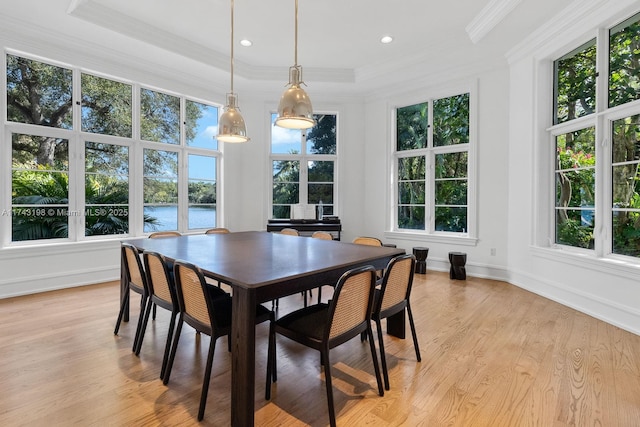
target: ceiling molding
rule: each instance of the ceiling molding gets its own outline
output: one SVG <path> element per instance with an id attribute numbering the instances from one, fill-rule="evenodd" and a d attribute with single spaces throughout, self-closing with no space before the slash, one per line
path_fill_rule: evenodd
<path id="1" fill-rule="evenodd" d="M 540 57 L 552 56 L 555 51 L 573 40 L 586 37 L 585 41 L 596 36 L 594 29 L 600 26 L 607 26 L 611 20 L 621 14 L 633 14 L 638 8 L 637 0 L 576 0 L 536 30 L 528 37 L 508 51 L 505 55 L 509 64 L 515 63 L 533 54 Z"/>
<path id="2" fill-rule="evenodd" d="M 466 32 L 473 43 L 477 43 L 506 17 L 522 0 L 491 0 L 469 24 L 465 28 Z"/>
<path id="3" fill-rule="evenodd" d="M 122 13 L 109 7 L 91 0 L 74 0 L 66 12 L 72 16 L 115 32 L 214 67 L 225 72 L 229 72 L 230 64 L 228 55 L 213 50 L 204 46 Z M 278 67 L 254 66 L 245 62 L 239 61 L 235 58 L 234 63 L 234 73 L 236 77 L 252 80 L 277 81 L 282 80 L 286 82 L 288 78 L 288 68 Z M 355 83 L 355 74 L 352 69 L 304 68 L 306 76 L 317 81 L 343 83 Z"/>

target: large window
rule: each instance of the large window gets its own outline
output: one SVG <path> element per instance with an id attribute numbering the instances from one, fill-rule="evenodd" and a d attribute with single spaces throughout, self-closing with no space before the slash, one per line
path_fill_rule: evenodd
<path id="1" fill-rule="evenodd" d="M 638 257 L 640 252 L 640 103 L 640 15 L 637 15 L 599 34 L 608 34 L 604 40 L 596 38 L 554 61 L 554 108 L 553 125 L 550 130 L 555 150 L 555 179 L 554 240 L 556 244 L 586 250 L 594 250 L 600 255 L 614 254 Z M 608 46 L 608 52 L 601 54 L 596 50 Z M 597 99 L 598 94 L 605 99 Z M 601 199 L 605 203 L 595 203 Z"/>
<path id="2" fill-rule="evenodd" d="M 218 107 L 170 93 L 86 72 L 70 66 L 6 54 L 6 120 L 3 140 L 11 146 L 11 158 L 3 158 L 2 173 L 11 178 L 10 199 L 0 201 L 3 214 L 1 222 L 12 242 L 58 239 L 77 240 L 99 236 L 137 235 L 158 230 L 190 230 L 217 227 L 218 145 L 214 137 L 218 119 Z"/>
<path id="3" fill-rule="evenodd" d="M 272 125 L 271 148 L 272 180 L 272 209 L 271 214 L 273 219 L 287 219 L 295 216 L 294 205 L 311 206 L 317 206 L 322 205 L 322 214 L 329 216 L 336 215 L 335 199 L 337 190 L 335 176 L 337 157 L 336 122 L 336 115 L 328 114 L 318 114 L 314 115 L 318 125 L 308 130 L 284 129 L 273 125 L 276 115 L 272 114 L 271 121 Z"/>
<path id="4" fill-rule="evenodd" d="M 469 171 L 470 121 L 470 93 L 463 93 L 458 95 L 435 99 L 421 103 L 397 108 L 395 112 L 396 132 L 395 168 L 396 174 L 396 195 L 395 210 L 396 226 L 398 230 L 417 230 L 430 233 L 441 232 L 468 233 L 469 227 L 469 202 L 468 197 Z"/>

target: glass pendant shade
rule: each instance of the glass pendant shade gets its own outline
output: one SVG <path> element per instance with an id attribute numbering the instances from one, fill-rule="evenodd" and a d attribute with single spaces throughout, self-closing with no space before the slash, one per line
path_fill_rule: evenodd
<path id="1" fill-rule="evenodd" d="M 307 94 L 299 85 L 304 84 L 301 79 L 302 70 L 300 66 L 294 66 L 290 68 L 289 81 L 289 88 L 285 90 L 280 100 L 278 108 L 278 116 L 275 121 L 275 125 L 285 128 L 298 129 L 307 129 L 313 127 L 316 123 L 313 117 L 313 110 L 311 101 Z"/>
<path id="2" fill-rule="evenodd" d="M 247 135 L 245 122 L 240 112 L 237 108 L 236 103 L 237 98 L 235 94 L 229 93 L 227 96 L 227 104 L 222 115 L 220 117 L 218 125 L 218 132 L 217 139 L 222 142 L 239 143 L 250 141 L 250 139 Z"/>

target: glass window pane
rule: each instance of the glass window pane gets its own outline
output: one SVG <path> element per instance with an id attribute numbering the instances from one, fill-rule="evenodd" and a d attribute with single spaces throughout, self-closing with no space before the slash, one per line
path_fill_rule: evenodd
<path id="1" fill-rule="evenodd" d="M 334 182 L 334 161 L 308 161 L 308 182 Z"/>
<path id="2" fill-rule="evenodd" d="M 433 101 L 433 145 L 436 147 L 465 143 L 469 143 L 469 93 L 455 96 L 439 99 Z"/>
<path id="3" fill-rule="evenodd" d="M 640 211 L 613 211 L 613 253 L 628 256 L 640 257 Z"/>
<path id="4" fill-rule="evenodd" d="M 144 218 L 144 232 L 155 231 L 177 230 L 178 196 L 178 153 L 158 150 L 145 149 L 143 162 L 144 166 L 143 186 Z"/>
<path id="5" fill-rule="evenodd" d="M 69 197 L 69 187 L 68 140 L 38 136 L 18 134 L 12 134 L 12 241 L 17 241 L 62 238 L 67 238 L 69 225 L 68 217 Z"/>
<path id="6" fill-rule="evenodd" d="M 596 58 L 596 43 L 595 39 L 554 62 L 555 75 L 554 116 L 554 123 L 560 123 L 590 114 L 595 111 Z"/>
<path id="7" fill-rule="evenodd" d="M 609 57 L 609 105 L 612 107 L 636 100 L 640 98 L 640 15 L 636 15 L 610 31 L 610 37 L 609 44 L 610 48 Z"/>
<path id="8" fill-rule="evenodd" d="M 291 206 L 289 205 L 273 205 L 273 213 L 272 211 L 273 218 L 278 219 L 287 219 L 291 217 Z"/>
<path id="9" fill-rule="evenodd" d="M 132 134 L 132 86 L 127 84 L 82 73 L 81 79 L 82 97 L 82 122 L 81 127 L 83 131 L 130 138 Z"/>
<path id="10" fill-rule="evenodd" d="M 217 133 L 219 111 L 217 107 L 188 100 L 186 102 L 186 127 L 185 132 L 186 142 L 188 146 L 217 150 L 218 148 L 218 141 L 216 137 Z"/>
<path id="11" fill-rule="evenodd" d="M 556 209 L 556 243 L 571 246 L 588 249 L 593 249 L 593 232 L 595 220 L 595 211 L 591 209 L 579 210 L 581 209 Z"/>
<path id="12" fill-rule="evenodd" d="M 425 210 L 424 206 L 412 206 L 402 205 L 398 207 L 398 227 L 401 229 L 410 229 L 425 230 Z"/>
<path id="13" fill-rule="evenodd" d="M 336 115 L 326 114 L 325 115 L 315 114 L 314 118 L 317 124 L 312 128 L 307 131 L 307 154 L 336 154 Z"/>
<path id="14" fill-rule="evenodd" d="M 68 129 L 72 129 L 72 70 L 47 64 L 7 54 L 7 117 L 8 121 Z"/>
<path id="15" fill-rule="evenodd" d="M 426 161 L 425 156 L 414 156 L 416 157 L 398 158 L 398 180 L 424 180 L 426 171 Z"/>
<path id="16" fill-rule="evenodd" d="M 403 204 L 425 204 L 425 185 L 426 185 L 424 181 L 416 181 L 414 182 L 400 182 L 398 185 L 398 203 Z"/>
<path id="17" fill-rule="evenodd" d="M 435 231 L 459 232 L 463 233 L 467 231 L 467 211 L 466 207 L 445 207 L 437 206 L 435 209 Z"/>
<path id="18" fill-rule="evenodd" d="M 207 228 L 211 228 L 216 226 L 216 158 L 214 157 L 195 155 L 188 155 L 188 172 L 189 176 L 188 189 L 189 209 L 188 214 L 188 229 Z"/>
<path id="19" fill-rule="evenodd" d="M 428 143 L 428 102 L 399 108 L 396 111 L 396 129 L 397 151 L 409 150 L 413 149 L 426 148 Z"/>
<path id="20" fill-rule="evenodd" d="M 129 233 L 129 188 L 128 147 L 102 143 L 86 142 L 85 147 L 85 202 L 86 212 L 84 217 L 85 223 L 85 236 L 124 234 Z"/>
<path id="21" fill-rule="evenodd" d="M 283 183 L 275 183 L 273 187 L 273 205 L 282 204 L 297 204 L 299 200 L 299 184 Z"/>
<path id="22" fill-rule="evenodd" d="M 300 162 L 298 161 L 273 161 L 273 182 L 298 182 L 299 178 Z"/>
<path id="23" fill-rule="evenodd" d="M 451 180 L 436 180 L 435 185 L 435 205 L 467 205 L 467 179 L 461 180 L 449 179 Z"/>
<path id="24" fill-rule="evenodd" d="M 308 204 L 333 204 L 333 184 L 311 184 L 311 182 L 308 186 Z"/>
<path id="25" fill-rule="evenodd" d="M 180 144 L 180 99 L 177 97 L 147 89 L 141 89 L 141 119 L 140 127 L 141 139 L 149 141 L 160 142 L 172 144 Z"/>
<path id="26" fill-rule="evenodd" d="M 300 154 L 302 151 L 302 132 L 298 129 L 288 129 L 273 125 L 278 114 L 272 114 L 271 121 L 271 152 L 274 154 Z"/>
<path id="27" fill-rule="evenodd" d="M 435 155 L 435 179 L 452 178 L 461 178 L 467 176 L 467 172 L 468 152 L 464 151 L 465 152 L 460 152 L 441 154 Z"/>
<path id="28" fill-rule="evenodd" d="M 595 195 L 595 164 L 596 166 L 594 128 L 588 128 L 556 136 L 556 193 L 555 204 L 556 208 L 578 207 L 587 208 L 593 208 Z M 569 219 L 567 215 L 558 215 L 556 235 L 561 235 L 559 228 L 564 227 L 562 222 Z M 573 227 L 569 223 L 566 227 Z"/>
<path id="29" fill-rule="evenodd" d="M 636 161 L 640 160 L 640 115 L 633 116 L 617 120 L 613 122 L 612 133 L 612 153 L 613 163 Z"/>

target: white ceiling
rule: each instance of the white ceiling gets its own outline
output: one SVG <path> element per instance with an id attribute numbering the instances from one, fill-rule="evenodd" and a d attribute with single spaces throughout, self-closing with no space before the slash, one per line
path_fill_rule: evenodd
<path id="1" fill-rule="evenodd" d="M 425 75 L 447 73 L 457 68 L 505 60 L 505 54 L 574 0 L 299 0 L 298 63 L 303 66 L 305 81 L 340 83 L 356 86 L 362 90 L 382 84 L 398 84 L 408 77 L 407 70 Z M 230 48 L 230 0 L 46 0 L 46 7 L 66 10 L 51 10 L 48 15 L 64 13 L 64 19 L 102 27 L 228 72 Z M 294 60 L 294 0 L 235 0 L 235 73 L 238 79 L 250 81 L 283 81 Z M 394 43 L 383 45 L 379 40 L 384 35 L 393 35 Z M 238 44 L 243 37 L 253 41 L 253 47 L 245 48 Z M 84 37 L 91 41 L 91 34 L 85 31 Z M 21 4 L 38 2 L 28 0 Z M 97 32 L 104 39 L 104 32 Z"/>

